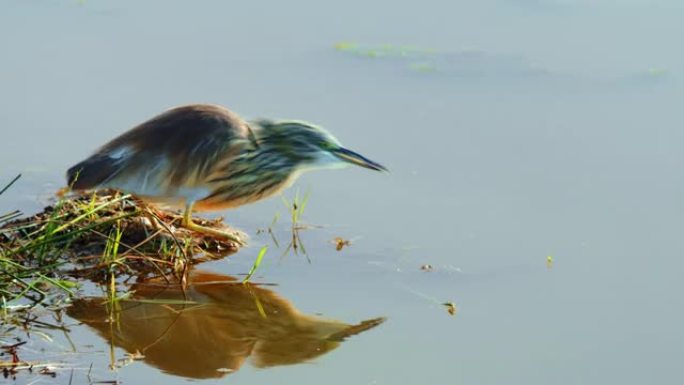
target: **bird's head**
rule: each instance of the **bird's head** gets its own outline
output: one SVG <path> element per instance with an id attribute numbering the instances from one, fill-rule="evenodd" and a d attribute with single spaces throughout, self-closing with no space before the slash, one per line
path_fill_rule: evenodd
<path id="1" fill-rule="evenodd" d="M 332 168 L 355 165 L 378 171 L 388 171 L 384 166 L 342 146 L 337 139 L 323 128 L 302 121 L 281 121 L 260 120 L 250 123 L 253 130 L 255 144 L 262 151 L 276 153 L 287 158 L 292 162 L 302 167 L 323 168 Z"/>

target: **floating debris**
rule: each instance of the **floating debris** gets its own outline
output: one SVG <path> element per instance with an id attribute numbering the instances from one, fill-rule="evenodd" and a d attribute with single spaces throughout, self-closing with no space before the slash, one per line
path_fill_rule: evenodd
<path id="1" fill-rule="evenodd" d="M 136 352 L 130 353 L 126 353 L 126 354 L 130 359 L 135 361 L 142 360 L 146 357 L 138 350 L 134 351 Z"/>
<path id="2" fill-rule="evenodd" d="M 433 266 L 429 264 L 425 264 L 423 265 L 419 268 L 423 271 L 429 272 L 433 270 Z"/>
<path id="3" fill-rule="evenodd" d="M 136 350 L 131 353 L 128 352 L 124 353 L 124 357 L 117 360 L 110 364 L 110 369 L 114 370 L 123 368 L 130 365 L 136 361 L 143 361 L 146 357 L 138 350 Z"/>
<path id="4" fill-rule="evenodd" d="M 339 51 L 352 51 L 356 49 L 357 45 L 356 43 L 350 42 L 339 42 L 334 45 L 335 49 Z"/>
<path id="5" fill-rule="evenodd" d="M 335 247 L 337 251 L 341 251 L 345 246 L 351 246 L 351 241 L 349 240 L 344 239 L 340 237 L 335 237 L 332 242 L 335 244 Z"/>
<path id="6" fill-rule="evenodd" d="M 434 63 L 428 62 L 414 62 L 409 64 L 409 69 L 414 70 L 412 71 L 427 73 L 431 72 L 435 72 L 437 68 L 436 67 Z"/>
<path id="7" fill-rule="evenodd" d="M 452 302 L 446 302 L 442 304 L 442 305 L 446 307 L 449 314 L 453 316 L 456 314 L 457 310 L 457 309 L 456 305 Z"/>
<path id="8" fill-rule="evenodd" d="M 41 368 L 39 372 L 39 374 L 46 375 L 51 376 L 49 377 L 55 378 L 57 374 L 56 371 L 56 367 L 48 366 L 44 366 L 46 367 Z"/>
<path id="9" fill-rule="evenodd" d="M 11 345 L 5 345 L 0 347 L 1 351 L 0 356 L 9 356 L 10 360 L 0 360 L 0 367 L 2 370 L 3 377 L 6 379 L 10 378 L 15 381 L 20 371 L 31 373 L 36 370 L 38 374 L 45 375 L 52 377 L 56 377 L 56 371 L 59 365 L 56 363 L 48 363 L 25 361 L 20 359 L 18 353 L 18 348 L 26 344 L 28 341 L 21 341 Z"/>

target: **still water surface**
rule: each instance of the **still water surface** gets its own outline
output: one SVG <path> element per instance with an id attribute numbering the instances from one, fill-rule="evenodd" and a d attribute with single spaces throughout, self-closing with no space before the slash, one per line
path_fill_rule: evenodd
<path id="1" fill-rule="evenodd" d="M 244 383 L 412 384 L 425 383 L 507 384 L 632 384 L 677 382 L 684 335 L 682 301 L 684 190 L 681 121 L 684 61 L 678 38 L 684 34 L 684 6 L 678 1 L 485 0 L 476 2 L 431 0 L 404 4 L 389 1 L 324 3 L 315 1 L 245 2 L 3 0 L 0 7 L 0 89 L 1 176 L 5 181 L 21 171 L 25 176 L 0 203 L 3 212 L 20 207 L 26 214 L 40 209 L 63 183 L 63 171 L 111 137 L 170 106 L 194 102 L 222 103 L 246 117 L 300 118 L 326 126 L 347 146 L 390 167 L 391 175 L 381 175 L 361 169 L 306 174 L 296 185 L 312 194 L 303 221 L 325 227 L 301 233 L 312 263 L 272 247 L 255 281 L 274 285 L 258 287 L 263 302 L 279 311 L 281 324 L 264 322 L 248 294 L 226 283 L 199 284 L 192 293 L 200 310 L 187 312 L 145 304 L 125 313 L 122 329 L 110 334 L 96 317 L 103 311 L 96 300 L 79 302 L 69 311 L 67 323 L 73 325 L 68 338 L 54 334 L 49 353 L 76 366 L 73 383 L 88 383 L 88 367 L 94 380 L 120 379 L 124 383 Z M 222 283 L 245 273 L 268 236 L 255 234 L 281 212 L 276 233 L 285 244 L 288 234 L 284 205 L 277 198 L 224 213 L 230 223 L 252 235 L 252 246 L 225 260 L 202 265 L 198 276 Z M 134 346 L 147 345 L 175 313 L 188 333 L 170 334 L 141 360 L 112 373 L 107 369 L 111 339 L 118 359 Z M 381 316 L 388 319 L 341 342 L 344 330 Z M 353 242 L 339 253 L 330 241 L 338 235 Z M 69 383 L 68 371 L 41 382 Z M 456 315 L 451 317 L 441 303 L 449 300 L 457 305 Z M 420 271 L 422 264 L 432 264 L 433 272 Z M 157 323 L 137 324 L 147 316 Z"/>

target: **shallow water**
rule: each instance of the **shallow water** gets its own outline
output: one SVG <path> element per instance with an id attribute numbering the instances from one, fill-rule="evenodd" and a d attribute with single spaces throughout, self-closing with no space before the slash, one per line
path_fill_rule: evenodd
<path id="1" fill-rule="evenodd" d="M 306 363 L 259 368 L 257 356 L 249 354 L 237 371 L 200 382 L 279 383 L 406 384 L 442 381 L 485 384 L 675 383 L 678 371 L 684 313 L 680 308 L 683 204 L 681 101 L 684 57 L 678 47 L 684 8 L 678 1 L 546 1 L 542 0 L 428 1 L 404 5 L 386 1 L 327 4 L 311 1 L 229 3 L 164 1 L 4 1 L 0 15 L 0 117 L 2 181 L 22 172 L 24 176 L 0 201 L 0 213 L 19 207 L 28 214 L 39 209 L 63 183 L 63 172 L 107 139 L 170 106 L 193 102 L 223 103 L 246 117 L 303 118 L 327 127 L 347 146 L 389 167 L 392 173 L 385 176 L 362 169 L 310 173 L 298 181 L 299 190 L 312 192 L 303 221 L 325 227 L 301 232 L 312 263 L 272 246 L 254 282 L 277 284 L 265 287 L 303 315 L 349 324 L 384 316 L 387 322 L 350 338 Z M 69 338 L 54 332 L 49 353 L 75 367 L 73 383 L 88 383 L 88 370 L 96 380 L 119 379 L 125 383 L 183 383 L 198 379 L 148 359 L 109 372 L 110 344 L 97 327 L 72 326 Z M 281 212 L 276 233 L 283 244 L 289 238 L 284 204 L 277 198 L 225 213 L 230 223 L 252 234 L 252 246 L 227 259 L 200 266 L 202 270 L 225 276 L 244 275 L 267 236 L 255 234 Z M 203 347 L 178 343 L 178 359 Z M 338 252 L 331 240 L 340 235 L 353 243 Z M 69 370 L 41 382 L 69 383 Z M 457 313 L 451 317 L 440 303 L 454 301 Z M 124 358 L 124 342 L 114 349 L 116 359 Z M 222 335 L 221 326 L 208 326 L 204 332 Z M 422 264 L 432 264 L 433 272 L 421 271 Z M 359 43 L 352 51 L 340 42 Z M 401 55 L 403 45 L 416 54 Z M 35 378 L 19 376 L 18 384 Z M 78 317 L 65 320 L 75 326 Z"/>

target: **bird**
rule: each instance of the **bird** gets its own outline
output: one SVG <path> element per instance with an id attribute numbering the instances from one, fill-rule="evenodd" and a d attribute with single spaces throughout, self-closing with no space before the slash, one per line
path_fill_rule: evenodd
<path id="1" fill-rule="evenodd" d="M 247 122 L 226 107 L 210 104 L 191 104 L 172 108 L 134 127 L 103 145 L 87 158 L 68 169 L 66 176 L 68 188 L 75 191 L 111 189 L 129 193 L 153 205 L 184 210 L 181 225 L 191 231 L 226 239 L 244 246 L 244 241 L 238 235 L 199 225 L 192 221 L 192 211 L 214 211 L 237 207 L 276 195 L 291 185 L 304 172 L 317 169 L 338 168 L 354 165 L 377 171 L 388 172 L 387 168 L 343 146 L 333 135 L 323 128 L 305 121 L 260 119 Z"/>

